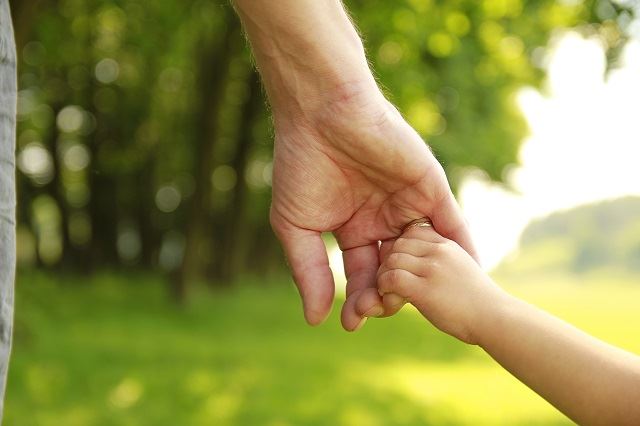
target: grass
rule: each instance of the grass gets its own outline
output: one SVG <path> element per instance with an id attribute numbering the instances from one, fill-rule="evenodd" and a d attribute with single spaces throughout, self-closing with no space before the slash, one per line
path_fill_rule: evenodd
<path id="1" fill-rule="evenodd" d="M 478 348 L 466 346 L 438 332 L 409 308 L 389 320 L 371 320 L 359 333 L 347 334 L 339 328 L 337 306 L 327 323 L 314 329 L 304 325 L 296 293 L 290 285 L 249 282 L 225 291 L 211 292 L 196 288 L 187 307 L 177 307 L 167 299 L 162 279 L 153 276 L 103 274 L 87 279 L 67 279 L 42 273 L 21 274 L 17 286 L 16 328 L 5 410 L 5 425 L 68 425 L 261 425 L 274 426 L 299 425 L 532 424 L 570 424 L 567 419 L 501 369 Z M 517 294 L 618 345 L 640 353 L 640 340 L 635 338 L 640 322 L 640 286 L 619 277 L 610 285 L 606 275 L 585 280 L 552 278 L 545 284 L 530 283 L 509 287 Z"/>

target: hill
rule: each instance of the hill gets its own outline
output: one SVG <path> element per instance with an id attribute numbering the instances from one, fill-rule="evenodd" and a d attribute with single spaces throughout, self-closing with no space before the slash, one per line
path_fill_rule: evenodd
<path id="1" fill-rule="evenodd" d="M 629 272 L 640 272 L 640 197 L 626 197 L 582 206 L 554 213 L 544 218 L 534 221 L 526 228 L 521 237 L 518 249 L 495 270 L 500 273 L 583 273 L 601 269 Z"/>

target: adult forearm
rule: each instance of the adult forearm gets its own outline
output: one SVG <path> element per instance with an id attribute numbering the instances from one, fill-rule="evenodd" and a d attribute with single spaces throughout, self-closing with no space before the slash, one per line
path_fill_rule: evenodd
<path id="1" fill-rule="evenodd" d="M 324 102 L 336 92 L 348 92 L 351 87 L 372 89 L 376 86 L 367 63 L 361 41 L 340 0 L 235 0 L 234 4 L 251 45 L 271 103 L 275 113 L 282 111 L 286 116 L 296 116 L 304 109 L 311 109 Z"/>
<path id="2" fill-rule="evenodd" d="M 522 301 L 509 297 L 483 327 L 484 331 L 480 336 L 480 345 L 498 362 L 520 380 L 560 410 L 580 424 L 640 424 L 640 357 L 611 346 L 592 337 L 570 325 Z"/>

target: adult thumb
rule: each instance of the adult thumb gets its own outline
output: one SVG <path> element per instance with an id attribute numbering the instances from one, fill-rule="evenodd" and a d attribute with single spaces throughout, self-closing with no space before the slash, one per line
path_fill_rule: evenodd
<path id="1" fill-rule="evenodd" d="M 283 246 L 293 278 L 302 299 L 305 318 L 310 325 L 317 325 L 323 322 L 330 312 L 334 297 L 335 287 L 326 249 L 320 232 L 297 227 L 272 211 L 271 218 L 271 223 L 274 231 Z"/>

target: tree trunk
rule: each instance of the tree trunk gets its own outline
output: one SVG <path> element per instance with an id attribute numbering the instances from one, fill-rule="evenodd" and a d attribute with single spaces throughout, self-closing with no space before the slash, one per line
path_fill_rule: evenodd
<path id="1" fill-rule="evenodd" d="M 240 47 L 239 26 L 236 19 L 229 10 L 228 25 L 221 39 L 201 52 L 201 58 L 199 70 L 199 85 L 202 98 L 195 122 L 196 133 L 195 137 L 195 188 L 189 204 L 185 236 L 185 247 L 181 267 L 172 282 L 174 295 L 179 302 L 186 297 L 187 286 L 190 281 L 200 278 L 203 270 L 204 257 L 206 253 L 205 247 L 209 233 L 208 221 L 211 208 L 211 178 L 214 148 L 218 132 L 218 116 L 224 101 L 223 92 L 228 75 L 230 62 Z"/>
<path id="2" fill-rule="evenodd" d="M 160 244 L 160 239 L 158 231 L 154 227 L 152 217 L 152 213 L 154 206 L 154 194 L 151 188 L 154 188 L 153 171 L 153 164 L 155 159 L 152 155 L 145 163 L 136 175 L 136 184 L 139 189 L 138 198 L 135 209 L 136 220 L 139 228 L 141 243 L 141 255 L 140 260 L 143 267 L 150 269 L 153 267 L 158 248 Z"/>
<path id="3" fill-rule="evenodd" d="M 247 232 L 247 228 L 242 226 L 246 220 L 245 209 L 247 192 L 248 188 L 244 178 L 251 151 L 255 122 L 264 108 L 264 103 L 259 76 L 255 70 L 249 74 L 249 92 L 241 112 L 242 119 L 238 122 L 239 129 L 237 139 L 236 151 L 230 165 L 236 171 L 238 178 L 236 185 L 219 230 L 215 230 L 222 236 L 220 246 L 222 247 L 217 258 L 216 269 L 215 273 L 218 280 L 223 283 L 229 283 L 236 278 L 238 273 L 244 264 L 246 248 L 251 244 L 251 235 Z"/>
<path id="4" fill-rule="evenodd" d="M 58 1 L 52 0 L 11 0 L 9 1 L 14 24 L 15 39 L 18 53 L 20 55 L 24 46 L 27 42 L 35 20 L 39 13 L 42 13 L 43 9 L 51 4 L 56 5 Z"/>
<path id="5" fill-rule="evenodd" d="M 62 248 L 61 257 L 58 263 L 60 267 L 72 266 L 73 261 L 75 258 L 72 245 L 70 240 L 69 225 L 69 207 L 67 203 L 62 180 L 62 163 L 60 160 L 59 137 L 56 126 L 50 126 L 45 143 L 50 151 L 53 165 L 53 176 L 50 182 L 45 186 L 44 190 L 57 204 L 60 214 L 60 227 Z M 61 109 L 61 105 L 52 105 L 53 113 L 56 117 Z"/>

